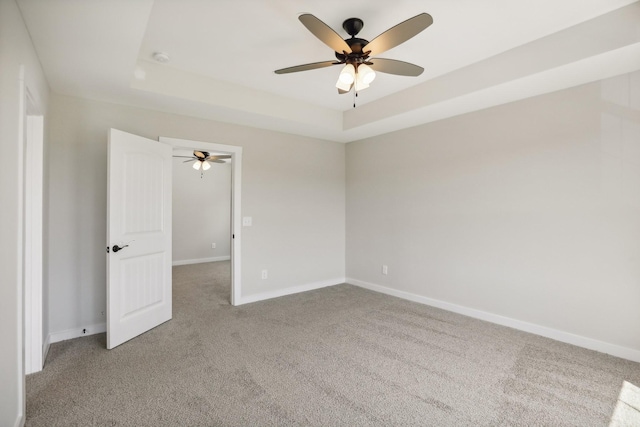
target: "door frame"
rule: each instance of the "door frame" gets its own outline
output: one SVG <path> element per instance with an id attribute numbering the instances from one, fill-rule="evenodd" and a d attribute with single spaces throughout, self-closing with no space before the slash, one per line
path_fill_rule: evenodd
<path id="1" fill-rule="evenodd" d="M 42 370 L 44 360 L 42 307 L 43 301 L 43 175 L 43 145 L 44 123 L 43 118 L 27 87 L 26 94 L 26 116 L 24 142 L 24 263 L 25 323 L 25 369 L 27 375 Z"/>
<path id="2" fill-rule="evenodd" d="M 241 304 L 241 219 L 241 181 L 242 159 L 242 147 L 217 143 L 198 141 L 177 138 L 159 137 L 159 142 L 169 144 L 175 149 L 196 150 L 220 153 L 231 155 L 231 256 L 231 305 L 236 306 Z"/>
<path id="3" fill-rule="evenodd" d="M 25 68 L 21 65 L 20 74 L 20 100 L 19 135 L 20 146 L 19 175 L 20 242 L 20 281 L 22 286 L 23 320 L 23 343 L 24 347 L 23 360 L 24 375 L 42 371 L 48 346 L 43 344 L 43 237 L 44 169 L 44 119 L 39 99 L 32 91 L 25 78 Z"/>

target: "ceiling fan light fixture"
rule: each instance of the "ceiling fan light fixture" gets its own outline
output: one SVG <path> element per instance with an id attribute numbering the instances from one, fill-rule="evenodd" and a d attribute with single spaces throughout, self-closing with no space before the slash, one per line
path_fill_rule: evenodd
<path id="1" fill-rule="evenodd" d="M 202 162 L 198 160 L 194 162 L 193 167 L 195 170 L 199 170 Z"/>
<path id="2" fill-rule="evenodd" d="M 360 79 L 357 79 L 354 86 L 356 92 L 369 88 L 369 84 L 367 84 Z"/>
<path id="3" fill-rule="evenodd" d="M 373 79 L 370 74 L 357 72 L 356 79 L 354 85 L 354 87 L 356 92 L 363 90 L 369 87 L 369 81 L 370 83 Z M 374 77 L 375 79 L 375 75 L 374 73 Z M 359 69 L 357 70 L 360 70 L 360 66 Z M 363 66 L 362 64 L 361 67 Z"/>
<path id="4" fill-rule="evenodd" d="M 211 165 L 206 161 L 201 162 L 202 164 L 202 170 L 205 171 L 210 169 L 211 167 Z"/>
<path id="5" fill-rule="evenodd" d="M 372 68 L 365 64 L 359 64 L 357 71 L 357 80 L 361 80 L 363 84 L 368 85 L 375 79 L 376 75 L 375 71 Z"/>
<path id="6" fill-rule="evenodd" d="M 351 86 L 351 84 L 343 83 L 339 78 L 336 83 L 336 88 L 340 89 L 341 90 L 347 92 L 350 90 Z"/>
<path id="7" fill-rule="evenodd" d="M 354 81 L 356 77 L 356 72 L 355 67 L 351 64 L 346 64 L 344 68 L 341 71 L 339 77 L 339 82 L 343 83 L 347 85 L 351 85 Z"/>

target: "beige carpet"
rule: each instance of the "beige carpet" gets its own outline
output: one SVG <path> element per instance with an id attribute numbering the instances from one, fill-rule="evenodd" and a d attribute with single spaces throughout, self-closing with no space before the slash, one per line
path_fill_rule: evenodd
<path id="1" fill-rule="evenodd" d="M 640 364 L 593 352 L 518 331 L 346 285 L 342 285 L 235 308 L 229 305 L 229 262 L 174 267 L 174 319 L 111 351 L 106 350 L 104 334 L 53 344 L 44 371 L 27 377 L 27 426 L 389 426 L 412 425 L 445 426 L 607 426 L 624 380 L 640 385 Z"/>

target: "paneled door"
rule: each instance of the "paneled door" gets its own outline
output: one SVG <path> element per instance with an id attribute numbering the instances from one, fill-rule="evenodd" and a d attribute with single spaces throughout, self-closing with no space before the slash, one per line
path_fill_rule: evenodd
<path id="1" fill-rule="evenodd" d="M 107 285 L 107 348 L 111 349 L 171 319 L 172 315 L 171 227 L 172 201 L 172 146 L 110 128 L 108 152 Z"/>

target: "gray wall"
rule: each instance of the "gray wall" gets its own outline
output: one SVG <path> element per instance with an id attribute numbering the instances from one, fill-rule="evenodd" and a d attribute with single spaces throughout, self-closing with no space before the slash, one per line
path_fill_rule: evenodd
<path id="1" fill-rule="evenodd" d="M 51 99 L 50 160 L 50 221 L 52 225 L 49 238 L 50 328 L 55 332 L 102 323 L 104 319 L 100 313 L 105 310 L 105 270 L 107 131 L 111 127 L 155 140 L 161 136 L 243 146 L 242 184 L 242 215 L 253 217 L 253 226 L 244 228 L 242 239 L 242 295 L 246 296 L 307 284 L 344 278 L 345 201 L 344 186 L 344 145 L 325 141 L 136 108 L 57 95 Z M 269 279 L 261 280 L 261 269 L 269 269 Z"/>
<path id="2" fill-rule="evenodd" d="M 517 102 L 357 142 L 347 144 L 347 276 L 360 281 L 503 316 L 640 351 L 640 72 Z M 389 265 L 389 275 L 381 275 L 381 264 Z"/>
<path id="3" fill-rule="evenodd" d="M 1 0 L 0 5 L 0 205 L 0 238 L 2 242 L 0 246 L 0 344 L 0 425 L 14 426 L 24 413 L 23 352 L 22 294 L 21 271 L 19 267 L 20 256 L 17 249 L 22 239 L 20 234 L 18 209 L 20 197 L 19 176 L 20 152 L 19 133 L 19 108 L 20 100 L 19 87 L 20 65 L 25 65 L 25 81 L 45 117 L 45 127 L 48 121 L 47 112 L 49 89 L 34 49 L 18 8 L 13 0 Z M 46 334 L 47 326 L 45 322 L 44 330 Z"/>
<path id="4" fill-rule="evenodd" d="M 203 173 L 192 168 L 193 162 L 184 163 L 185 158 L 173 158 L 173 175 L 172 256 L 174 262 L 226 257 L 230 256 L 231 226 L 231 165 L 227 163 L 223 164 L 211 163 L 211 168 Z M 211 243 L 216 243 L 216 249 L 211 249 Z M 189 154 L 181 152 L 179 154 Z"/>

